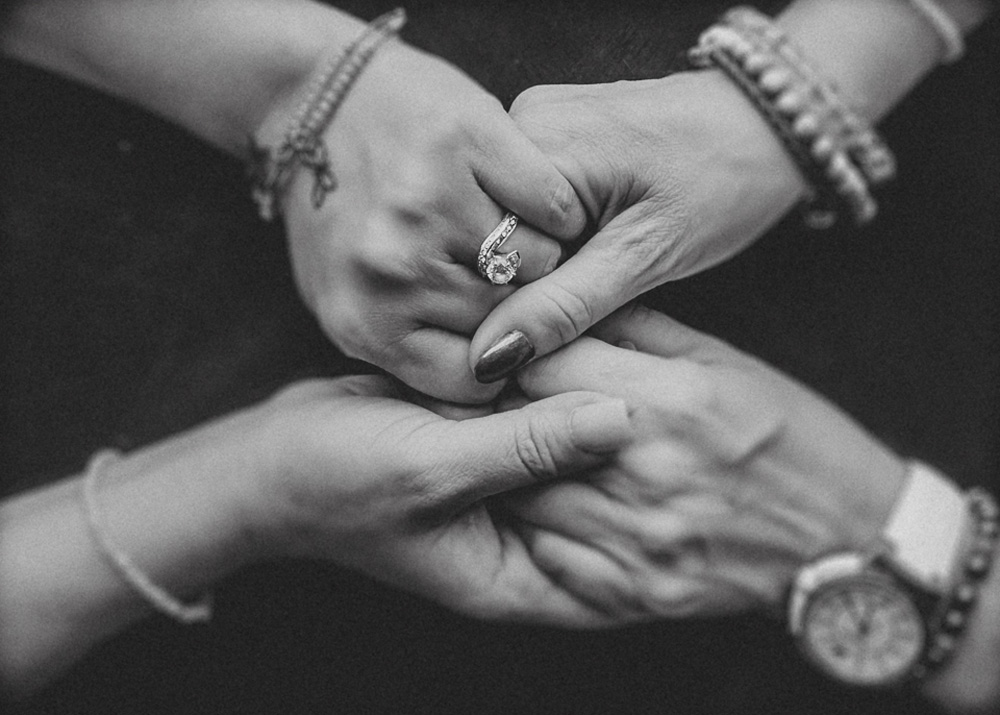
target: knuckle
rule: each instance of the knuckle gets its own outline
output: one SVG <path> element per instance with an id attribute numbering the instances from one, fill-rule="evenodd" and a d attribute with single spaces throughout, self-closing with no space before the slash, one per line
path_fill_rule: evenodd
<path id="1" fill-rule="evenodd" d="M 647 610 L 661 617 L 678 618 L 696 616 L 701 612 L 703 600 L 700 596 L 700 590 L 691 580 L 673 575 L 667 575 L 652 578 L 643 590 Z"/>
<path id="2" fill-rule="evenodd" d="M 659 519 L 639 522 L 635 537 L 640 550 L 651 562 L 669 568 L 676 566 L 681 558 L 700 551 L 702 540 L 694 526 L 688 519 L 675 517 L 668 519 Z"/>
<path id="3" fill-rule="evenodd" d="M 670 387 L 669 405 L 671 413 L 682 425 L 694 428 L 711 424 L 719 411 L 721 399 L 717 384 L 704 376 L 700 368 L 692 363 L 678 362 L 677 378 Z"/>
<path id="4" fill-rule="evenodd" d="M 524 470 L 529 474 L 540 481 L 547 479 L 557 473 L 558 462 L 555 447 L 555 437 L 553 428 L 547 421 L 537 418 L 533 418 L 518 424 L 515 430 L 515 439 L 514 446 L 518 461 Z"/>
<path id="5" fill-rule="evenodd" d="M 589 303 L 571 290 L 556 283 L 552 283 L 539 297 L 539 305 L 546 329 L 556 334 L 562 344 L 568 343 L 586 331 L 595 321 L 595 315 Z"/>
<path id="6" fill-rule="evenodd" d="M 546 226 L 552 233 L 561 237 L 571 238 L 580 234 L 584 230 L 586 218 L 578 197 L 571 184 L 560 176 L 550 178 L 550 185 L 547 190 L 547 198 L 545 212 Z"/>
<path id="7" fill-rule="evenodd" d="M 365 243 L 357 248 L 352 261 L 359 275 L 374 283 L 381 291 L 414 285 L 420 277 L 424 263 L 414 244 L 395 240 L 389 237 L 380 237 Z"/>
<path id="8" fill-rule="evenodd" d="M 323 300 L 320 309 L 321 321 L 325 332 L 337 348 L 346 356 L 353 359 L 365 359 L 371 356 L 371 331 L 359 311 L 353 308 L 347 300 L 337 300 L 335 295 L 330 295 Z"/>
<path id="9" fill-rule="evenodd" d="M 524 90 L 515 98 L 511 105 L 509 112 L 512 116 L 518 116 L 536 105 L 544 102 L 548 90 L 544 89 L 539 85 L 535 85 Z"/>

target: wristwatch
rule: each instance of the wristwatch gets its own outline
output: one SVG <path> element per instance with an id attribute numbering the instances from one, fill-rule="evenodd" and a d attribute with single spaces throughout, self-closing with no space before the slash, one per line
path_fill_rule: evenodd
<path id="1" fill-rule="evenodd" d="M 788 613 L 790 631 L 805 657 L 824 673 L 843 684 L 872 689 L 900 684 L 925 667 L 923 660 L 938 621 L 961 571 L 961 558 L 970 525 L 966 498 L 955 485 L 927 465 L 914 461 L 909 467 L 907 480 L 878 541 L 869 551 L 832 553 L 804 566 L 795 577 L 789 594 Z"/>

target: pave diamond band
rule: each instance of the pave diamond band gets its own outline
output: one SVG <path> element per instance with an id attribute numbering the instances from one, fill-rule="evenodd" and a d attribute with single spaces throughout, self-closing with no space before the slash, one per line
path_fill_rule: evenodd
<path id="1" fill-rule="evenodd" d="M 485 239 L 482 244 L 478 256 L 477 267 L 480 274 L 494 285 L 503 285 L 509 283 L 514 277 L 521 263 L 520 257 L 517 249 L 505 254 L 497 252 L 517 227 L 519 219 L 515 213 L 507 212 L 497 226 Z"/>

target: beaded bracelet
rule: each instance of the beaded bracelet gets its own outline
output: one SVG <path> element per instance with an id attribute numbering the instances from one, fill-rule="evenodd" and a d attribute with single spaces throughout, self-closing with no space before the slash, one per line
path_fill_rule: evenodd
<path id="1" fill-rule="evenodd" d="M 824 80 L 786 36 L 770 19 L 750 7 L 738 7 L 727 12 L 720 23 L 702 33 L 698 45 L 689 52 L 689 59 L 695 67 L 714 67 L 723 71 L 751 102 L 776 133 L 794 160 L 810 187 L 803 203 L 803 219 L 812 228 L 826 228 L 834 222 L 839 207 L 846 207 L 860 226 L 874 218 L 878 208 L 869 188 L 887 180 L 895 174 L 895 162 L 891 153 L 869 124 L 846 106 L 832 84 Z"/>
<path id="2" fill-rule="evenodd" d="M 798 73 L 801 81 L 814 91 L 820 100 L 818 109 L 828 113 L 826 125 L 833 134 L 834 143 L 843 147 L 871 184 L 877 185 L 894 178 L 896 170 L 895 159 L 891 151 L 871 125 L 863 120 L 845 104 L 833 82 L 826 80 L 801 51 L 790 40 L 785 33 L 766 16 L 752 8 L 743 6 L 730 9 L 724 16 L 724 20 L 745 34 L 756 38 L 758 48 L 762 45 L 771 48 L 784 58 L 790 70 Z M 791 105 L 784 107 L 786 112 L 801 108 L 805 101 L 795 93 L 785 93 L 777 99 Z M 751 71 L 755 62 L 763 62 L 765 71 L 767 62 L 765 54 L 762 58 L 750 58 Z"/>
<path id="3" fill-rule="evenodd" d="M 209 592 L 193 603 L 185 603 L 152 581 L 149 577 L 110 537 L 104 527 L 97 497 L 99 478 L 109 464 L 120 459 L 120 453 L 114 450 L 103 450 L 96 453 L 89 462 L 82 481 L 83 498 L 88 528 L 101 553 L 125 581 L 156 610 L 184 624 L 210 621 L 212 610 L 212 597 Z"/>
<path id="4" fill-rule="evenodd" d="M 989 575 L 995 554 L 1000 526 L 1000 508 L 991 494 L 979 487 L 969 491 L 967 496 L 970 514 L 973 520 L 973 533 L 962 563 L 962 572 L 957 583 L 946 597 L 933 624 L 923 656 L 910 675 L 915 680 L 920 680 L 941 667 L 952 657 L 969 620 L 969 616 L 978 599 L 979 588 Z"/>
<path id="5" fill-rule="evenodd" d="M 249 140 L 249 172 L 252 184 L 252 195 L 262 219 L 270 222 L 278 211 L 280 198 L 290 181 L 297 164 L 308 169 L 314 174 L 312 201 L 314 208 L 321 208 L 327 194 L 334 190 L 336 182 L 330 166 L 329 152 L 322 136 L 357 78 L 383 44 L 400 32 L 406 21 L 405 10 L 398 8 L 377 18 L 366 26 L 362 34 L 343 51 L 326 63 L 310 84 L 306 97 L 293 114 L 278 150 L 261 147 L 252 135 Z"/>

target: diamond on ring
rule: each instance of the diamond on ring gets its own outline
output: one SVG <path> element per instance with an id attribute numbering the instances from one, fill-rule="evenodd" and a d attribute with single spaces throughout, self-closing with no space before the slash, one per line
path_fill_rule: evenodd
<path id="1" fill-rule="evenodd" d="M 507 212 L 494 230 L 486 237 L 481 246 L 477 263 L 479 273 L 494 285 L 503 285 L 508 283 L 515 277 L 517 270 L 521 264 L 519 253 L 515 250 L 505 254 L 497 252 L 517 226 L 519 219 L 513 212 Z"/>

